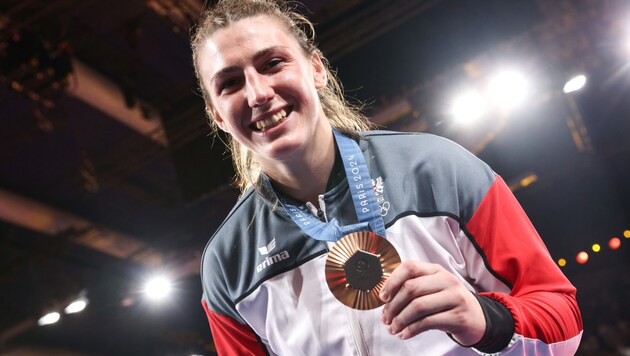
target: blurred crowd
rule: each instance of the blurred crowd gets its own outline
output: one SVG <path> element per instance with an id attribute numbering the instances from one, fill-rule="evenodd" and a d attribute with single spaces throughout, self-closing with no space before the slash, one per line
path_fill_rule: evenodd
<path id="1" fill-rule="evenodd" d="M 626 280 L 615 283 L 609 283 L 603 288 L 578 288 L 578 299 L 582 311 L 584 324 L 584 334 L 577 355 L 618 356 L 616 355 L 630 356 L 630 280 Z"/>

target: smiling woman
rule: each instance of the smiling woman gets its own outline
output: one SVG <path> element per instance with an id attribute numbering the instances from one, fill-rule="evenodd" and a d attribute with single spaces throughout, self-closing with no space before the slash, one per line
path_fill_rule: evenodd
<path id="1" fill-rule="evenodd" d="M 318 99 L 317 91 L 326 85 L 326 74 L 320 57 L 315 53 L 308 57 L 287 30 L 276 19 L 266 16 L 256 16 L 235 22 L 228 28 L 220 29 L 200 47 L 198 67 L 202 86 L 206 88 L 209 112 L 218 126 L 250 151 L 263 170 L 279 184 L 294 185 L 283 172 L 290 172 L 291 177 L 300 172 L 309 172 L 313 177 L 315 172 L 330 170 L 325 164 L 333 162 L 334 152 L 332 142 L 332 131 Z M 326 183 L 324 179 L 318 182 L 321 186 L 310 189 L 320 191 Z"/>
<path id="2" fill-rule="evenodd" d="M 426 354 L 472 353 L 470 347 L 482 352 L 574 354 L 581 336 L 581 321 L 575 298 L 575 290 L 556 266 L 538 235 L 503 180 L 484 163 L 456 144 L 432 135 L 367 131 L 372 126 L 353 108 L 347 105 L 322 53 L 313 44 L 313 28 L 309 21 L 280 2 L 269 0 L 220 0 L 201 20 L 192 43 L 195 68 L 211 124 L 229 134 L 233 158 L 244 194 L 207 245 L 202 261 L 203 303 L 218 351 L 227 354 Z"/>
<path id="3" fill-rule="evenodd" d="M 204 63 L 210 57 L 203 55 L 208 51 L 217 51 L 219 42 L 210 39 L 218 32 L 223 32 L 223 42 L 230 40 L 228 32 L 232 33 L 237 31 L 221 31 L 245 18 L 267 16 L 256 20 L 262 27 L 258 28 L 244 29 L 248 35 L 240 36 L 243 40 L 259 31 L 271 28 L 284 42 L 284 47 L 276 43 L 271 33 L 266 35 L 271 42 L 267 42 L 268 48 L 260 45 L 249 60 L 256 60 L 255 72 L 267 71 L 267 77 L 278 77 L 279 67 L 287 66 L 286 59 L 273 57 L 273 51 L 281 52 L 300 64 L 302 71 L 306 62 L 311 61 L 310 70 L 317 71 L 319 81 L 324 75 L 325 85 L 316 90 L 320 102 L 308 105 L 320 105 L 331 126 L 347 134 L 354 135 L 358 132 L 370 129 L 372 125 L 351 105 L 344 98 L 340 83 L 330 69 L 328 62 L 314 44 L 314 30 L 311 23 L 299 13 L 292 11 L 282 2 L 265 2 L 221 1 L 202 17 L 192 41 L 193 59 L 201 91 L 206 102 L 206 108 L 211 126 L 216 129 L 220 121 L 215 120 L 217 112 L 211 95 L 228 94 L 237 87 L 242 86 L 245 75 L 244 68 L 236 66 L 226 65 L 212 74 L 203 72 L 209 69 Z M 248 147 L 231 138 L 230 145 L 237 175 L 237 183 L 243 191 L 256 183 L 260 169 L 259 164 Z M 273 117 L 251 120 L 250 127 L 253 131 L 261 131 L 263 125 L 267 126 Z M 265 77 L 257 77 L 264 82 L 250 82 L 248 89 L 270 90 Z M 213 76 L 219 74 L 222 83 L 216 83 Z M 250 97 L 257 93 L 250 93 L 248 100 L 261 100 Z M 265 88 L 256 87 L 255 84 L 268 86 Z M 253 37 L 249 37 L 251 44 L 256 45 L 253 41 Z M 227 60 L 221 56 L 216 60 Z M 243 97 L 242 87 L 239 94 Z M 278 26 L 269 26 L 270 22 Z"/>

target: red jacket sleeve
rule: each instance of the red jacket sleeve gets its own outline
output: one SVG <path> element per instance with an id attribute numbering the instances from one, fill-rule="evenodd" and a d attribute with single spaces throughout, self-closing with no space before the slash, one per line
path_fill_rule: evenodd
<path id="1" fill-rule="evenodd" d="M 577 349 L 582 328 L 581 316 L 576 301 L 576 290 L 562 273 L 551 257 L 540 237 L 516 199 L 502 179 L 498 176 L 467 224 L 466 228 L 484 256 L 488 267 L 495 276 L 507 283 L 511 290 L 509 294 L 494 292 L 483 292 L 479 294 L 498 301 L 507 307 L 514 319 L 515 334 L 528 339 L 538 340 L 548 345 L 558 343 L 569 343 L 565 349 Z"/>
<path id="2" fill-rule="evenodd" d="M 257 336 L 249 326 L 241 323 L 230 317 L 221 315 L 211 311 L 208 307 L 206 302 L 202 299 L 202 305 L 208 318 L 215 346 L 219 355 L 237 356 L 246 355 L 267 355 L 265 348 L 260 342 Z"/>

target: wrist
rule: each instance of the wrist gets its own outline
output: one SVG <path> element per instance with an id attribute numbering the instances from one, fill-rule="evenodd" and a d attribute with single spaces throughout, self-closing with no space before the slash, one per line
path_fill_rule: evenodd
<path id="1" fill-rule="evenodd" d="M 508 308 L 500 302 L 485 296 L 474 294 L 482 309 L 485 321 L 485 330 L 483 336 L 477 343 L 471 344 L 466 344 L 460 341 L 450 334 L 449 335 L 453 340 L 463 346 L 474 348 L 484 353 L 496 353 L 506 348 L 510 343 L 514 334 L 514 320 L 512 315 Z"/>
<path id="2" fill-rule="evenodd" d="M 463 320 L 461 324 L 461 331 L 457 331 L 450 334 L 450 337 L 459 344 L 466 347 L 470 347 L 480 342 L 486 333 L 487 329 L 487 319 L 480 301 L 474 293 L 471 293 L 471 298 L 469 300 L 470 307 L 471 312 L 466 316 L 467 320 Z"/>

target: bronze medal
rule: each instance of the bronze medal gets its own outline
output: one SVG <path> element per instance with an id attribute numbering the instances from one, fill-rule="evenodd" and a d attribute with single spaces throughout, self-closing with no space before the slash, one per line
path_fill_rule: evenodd
<path id="1" fill-rule="evenodd" d="M 392 272 L 401 262 L 400 258 L 394 247 L 384 238 L 377 234 L 367 231 L 363 231 L 348 234 L 337 242 L 329 253 L 327 258 L 325 272 L 327 283 L 334 296 L 345 305 L 352 308 L 362 310 L 368 310 L 376 308 L 384 304 L 378 296 L 383 285 Z"/>

